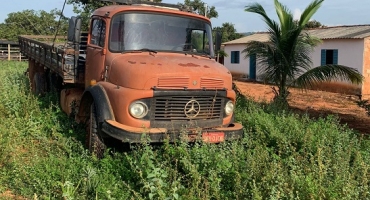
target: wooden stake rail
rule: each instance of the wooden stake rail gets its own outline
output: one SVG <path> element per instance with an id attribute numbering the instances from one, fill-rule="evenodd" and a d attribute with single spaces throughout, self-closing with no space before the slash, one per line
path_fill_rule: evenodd
<path id="1" fill-rule="evenodd" d="M 30 59 L 35 60 L 36 62 L 60 75 L 64 80 L 64 82 L 75 83 L 75 71 L 73 63 L 74 56 L 68 56 L 65 48 L 60 48 L 56 44 L 54 48 L 51 43 L 46 41 L 40 41 L 32 36 L 19 36 L 19 43 L 21 52 Z M 66 58 L 67 59 L 72 61 L 67 62 Z M 44 39 L 46 38 L 42 37 Z"/>

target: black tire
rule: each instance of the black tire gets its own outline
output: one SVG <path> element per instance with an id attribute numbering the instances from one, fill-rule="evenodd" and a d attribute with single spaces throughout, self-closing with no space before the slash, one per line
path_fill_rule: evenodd
<path id="1" fill-rule="evenodd" d="M 99 129 L 98 124 L 96 120 L 96 116 L 95 105 L 94 102 L 91 106 L 90 111 L 90 115 L 86 125 L 87 125 L 86 144 L 86 146 L 92 154 L 96 156 L 97 158 L 101 158 L 103 157 L 106 146 L 102 138 L 99 134 Z"/>
<path id="2" fill-rule="evenodd" d="M 44 73 L 36 72 L 38 73 L 35 73 L 33 80 L 33 84 L 34 88 L 33 86 L 32 91 L 35 95 L 42 95 L 44 94 L 46 90 L 46 86 L 45 77 Z"/>
<path id="3" fill-rule="evenodd" d="M 48 78 L 48 84 L 49 88 L 48 86 L 50 92 L 54 93 L 55 92 L 60 93 L 63 87 L 63 83 L 62 78 L 57 75 L 57 74 L 49 72 L 48 76 L 47 80 Z"/>

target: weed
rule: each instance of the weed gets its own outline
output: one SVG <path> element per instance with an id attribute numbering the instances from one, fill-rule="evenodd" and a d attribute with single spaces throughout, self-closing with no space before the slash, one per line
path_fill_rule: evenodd
<path id="1" fill-rule="evenodd" d="M 370 107 L 369 100 L 358 100 L 360 101 L 356 101 L 357 105 L 362 108 L 364 108 L 369 116 L 370 116 Z"/>
<path id="2" fill-rule="evenodd" d="M 370 141 L 360 138 L 352 131 L 338 123 L 338 118 L 332 115 L 326 118 L 312 119 L 283 111 L 270 104 L 258 104 L 239 95 L 236 107 L 236 120 L 245 126 L 245 136 L 242 140 L 226 142 L 219 144 L 205 144 L 199 141 L 191 145 L 181 140 L 173 144 L 166 142 L 160 146 L 151 146 L 144 139 L 143 144 L 134 146 L 132 151 L 124 153 L 117 152 L 110 154 L 99 160 L 89 154 L 83 146 L 83 129 L 61 111 L 58 105 L 58 97 L 54 94 L 49 94 L 44 97 L 37 97 L 29 93 L 28 79 L 23 74 L 26 68 L 26 63 L 10 62 L 0 67 L 0 112 L 0 193 L 8 191 L 26 198 L 51 199 L 197 199 L 369 199 Z"/>

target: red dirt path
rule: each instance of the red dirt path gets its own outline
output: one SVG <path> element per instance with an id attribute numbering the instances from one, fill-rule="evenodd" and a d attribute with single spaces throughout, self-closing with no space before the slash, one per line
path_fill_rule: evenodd
<path id="1" fill-rule="evenodd" d="M 311 90 L 290 89 L 290 96 L 288 97 L 288 101 L 292 109 L 300 113 L 305 112 L 309 113 L 313 117 L 325 116 L 329 114 L 338 115 L 342 124 L 347 124 L 351 128 L 365 134 L 365 133 L 370 134 L 370 116 L 368 116 L 365 109 L 358 106 L 356 102 L 360 100 L 358 96 L 330 92 Z M 257 101 L 271 101 L 274 95 L 270 85 L 266 85 L 258 83 L 239 81 L 235 81 L 235 83 L 241 93 L 246 96 L 252 98 Z"/>

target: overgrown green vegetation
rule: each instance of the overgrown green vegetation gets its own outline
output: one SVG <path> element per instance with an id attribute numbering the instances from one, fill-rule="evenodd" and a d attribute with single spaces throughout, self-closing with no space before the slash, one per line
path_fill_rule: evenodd
<path id="1" fill-rule="evenodd" d="M 9 13 L 7 18 L 4 21 L 4 23 L 0 23 L 0 39 L 6 39 L 12 41 L 17 41 L 19 35 L 49 35 L 53 36 L 57 35 L 61 36 L 65 36 L 68 29 L 68 22 L 67 18 L 63 16 L 60 20 L 61 10 L 54 9 L 49 12 L 42 10 L 38 11 L 32 10 L 24 10 L 22 11 Z"/>
<path id="2" fill-rule="evenodd" d="M 213 145 L 200 143 L 190 144 L 180 142 L 176 144 L 165 144 L 161 146 L 152 146 L 145 144 L 135 146 L 134 150 L 125 153 L 119 152 L 107 155 L 101 160 L 92 157 L 82 145 L 84 128 L 75 124 L 73 120 L 65 116 L 57 105 L 57 99 L 54 94 L 40 98 L 29 93 L 28 80 L 24 74 L 26 63 L 2 62 L 0 66 L 0 194 L 7 190 L 27 198 L 50 199 L 222 199 L 370 199 L 369 178 L 370 156 L 369 152 L 370 142 L 358 136 L 352 131 L 340 125 L 335 117 L 324 119 L 312 120 L 307 117 L 280 111 L 269 105 L 260 105 L 248 100 L 240 99 L 237 108 L 237 120 L 244 124 L 246 135 L 242 140 Z"/>

